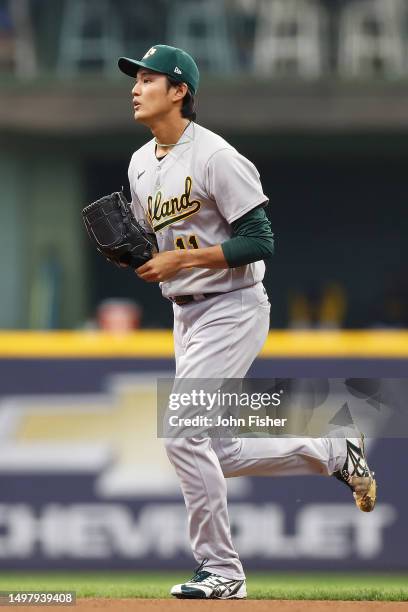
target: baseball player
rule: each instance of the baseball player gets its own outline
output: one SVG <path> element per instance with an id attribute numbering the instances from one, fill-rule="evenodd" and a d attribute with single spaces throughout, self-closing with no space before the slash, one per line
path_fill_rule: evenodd
<path id="1" fill-rule="evenodd" d="M 132 94 L 134 119 L 151 129 L 153 138 L 133 154 L 128 171 L 135 219 L 146 220 L 155 231 L 159 252 L 135 271 L 146 282 L 159 282 L 163 296 L 173 302 L 176 379 L 243 378 L 264 344 L 269 328 L 270 304 L 262 282 L 265 270 L 264 260 L 272 255 L 274 247 L 273 235 L 265 211 L 268 200 L 262 189 L 259 174 L 254 165 L 221 137 L 195 122 L 194 99 L 199 85 L 199 71 L 192 57 L 181 49 L 159 44 L 150 48 L 141 60 L 120 58 L 118 64 L 121 71 L 135 79 Z M 226 477 L 245 475 L 287 475 L 312 474 L 335 475 L 352 489 L 357 504 L 361 510 L 372 511 L 376 498 L 375 482 L 366 462 L 362 440 L 339 438 L 227 438 L 213 439 L 203 437 L 166 439 L 167 454 L 177 473 L 186 504 L 192 550 L 199 566 L 191 579 L 172 588 L 170 593 L 181 598 L 246 598 L 245 576 L 241 562 L 232 542 L 227 509 Z"/>

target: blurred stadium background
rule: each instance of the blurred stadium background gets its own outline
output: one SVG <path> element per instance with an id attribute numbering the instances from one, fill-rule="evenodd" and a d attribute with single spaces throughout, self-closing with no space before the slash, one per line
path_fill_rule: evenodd
<path id="1" fill-rule="evenodd" d="M 203 72 L 198 101 L 198 122 L 222 134 L 260 168 L 277 247 L 265 280 L 272 304 L 271 336 L 251 375 L 262 377 L 406 377 L 408 360 L 407 189 L 408 136 L 408 0 L 0 0 L 0 276 L 1 280 L 0 345 L 0 569 L 162 569 L 191 567 L 192 559 L 186 537 L 185 510 L 173 472 L 155 435 L 155 378 L 172 372 L 171 306 L 160 298 L 159 289 L 107 264 L 88 241 L 80 216 L 83 205 L 126 184 L 130 155 L 149 135 L 133 121 L 130 102 L 131 81 L 116 70 L 117 56 L 140 57 L 152 44 L 163 42 L 185 48 L 196 57 Z M 408 498 L 405 485 L 406 441 L 375 439 L 370 448 L 381 484 L 379 506 L 371 516 L 358 514 L 345 491 L 330 479 L 238 479 L 229 483 L 232 525 L 236 544 L 249 569 L 408 570 L 405 516 Z"/>

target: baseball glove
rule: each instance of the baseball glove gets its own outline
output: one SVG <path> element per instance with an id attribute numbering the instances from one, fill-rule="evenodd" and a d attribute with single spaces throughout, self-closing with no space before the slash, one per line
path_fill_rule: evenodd
<path id="1" fill-rule="evenodd" d="M 158 249 L 155 234 L 146 230 L 135 218 L 130 205 L 127 201 L 122 191 L 103 197 L 85 207 L 82 212 L 84 223 L 90 237 L 96 245 L 97 250 L 110 261 L 121 267 L 130 267 L 136 269 L 149 260 Z"/>

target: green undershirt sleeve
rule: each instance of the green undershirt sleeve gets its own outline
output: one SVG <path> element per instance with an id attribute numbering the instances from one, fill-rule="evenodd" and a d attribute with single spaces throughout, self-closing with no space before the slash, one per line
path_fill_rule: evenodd
<path id="1" fill-rule="evenodd" d="M 232 237 L 221 244 L 222 249 L 226 260 L 230 268 L 246 265 L 253 262 L 270 258 L 273 254 L 274 250 L 274 240 L 270 222 L 267 217 L 263 206 L 253 209 L 232 223 Z"/>

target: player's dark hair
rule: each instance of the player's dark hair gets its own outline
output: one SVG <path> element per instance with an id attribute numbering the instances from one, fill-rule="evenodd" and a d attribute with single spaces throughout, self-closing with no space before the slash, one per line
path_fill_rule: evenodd
<path id="1" fill-rule="evenodd" d="M 195 100 L 194 96 L 189 88 L 183 99 L 182 107 L 181 112 L 182 117 L 190 120 L 195 122 L 197 114 L 195 108 Z M 174 87 L 179 85 L 179 81 L 175 80 L 168 76 L 167 75 L 168 89 L 173 86 Z"/>

